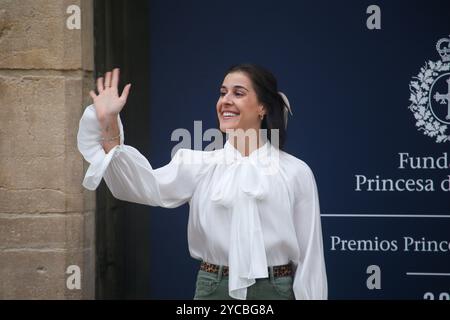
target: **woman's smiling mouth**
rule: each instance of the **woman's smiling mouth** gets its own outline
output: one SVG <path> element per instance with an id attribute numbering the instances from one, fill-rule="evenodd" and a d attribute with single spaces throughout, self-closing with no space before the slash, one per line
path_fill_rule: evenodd
<path id="1" fill-rule="evenodd" d="M 239 113 L 227 111 L 226 112 L 222 112 L 222 116 L 224 120 L 229 120 L 237 118 L 239 115 Z"/>

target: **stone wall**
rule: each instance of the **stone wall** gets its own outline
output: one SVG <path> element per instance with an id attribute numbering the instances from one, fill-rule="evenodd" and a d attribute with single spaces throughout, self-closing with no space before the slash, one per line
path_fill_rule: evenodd
<path id="1" fill-rule="evenodd" d="M 81 185 L 86 165 L 76 147 L 76 137 L 79 120 L 85 106 L 89 103 L 89 91 L 93 86 L 93 5 L 91 0 L 0 0 L 0 233 L 0 299 L 93 299 L 95 294 L 95 254 L 94 250 L 95 212 L 95 193 L 84 190 Z M 81 268 L 81 289 L 68 289 L 66 285 L 66 270 L 72 264 Z M 71 4 L 81 8 L 81 29 L 69 30 L 65 22 L 72 15 L 66 11 Z"/>

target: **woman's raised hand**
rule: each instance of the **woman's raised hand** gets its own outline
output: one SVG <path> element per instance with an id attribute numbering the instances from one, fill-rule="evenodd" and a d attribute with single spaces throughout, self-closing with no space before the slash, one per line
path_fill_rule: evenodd
<path id="1" fill-rule="evenodd" d="M 94 91 L 90 91 L 90 96 L 92 97 L 96 111 L 97 117 L 100 120 L 107 118 L 111 118 L 117 116 L 125 105 L 128 95 L 130 90 L 131 84 L 127 84 L 123 90 L 122 94 L 119 96 L 118 88 L 120 72 L 120 68 L 116 68 L 111 72 L 107 72 L 104 77 L 97 78 L 97 86 L 98 96 Z"/>
<path id="2" fill-rule="evenodd" d="M 118 94 L 118 89 L 120 70 L 117 68 L 111 72 L 107 72 L 104 79 L 101 77 L 97 79 L 97 85 L 98 95 L 94 92 L 90 90 L 90 95 L 93 99 L 97 117 L 101 127 L 102 145 L 106 153 L 107 153 L 113 148 L 120 143 L 120 130 L 118 124 L 118 115 L 125 104 L 130 90 L 131 84 L 126 85 L 120 97 Z"/>

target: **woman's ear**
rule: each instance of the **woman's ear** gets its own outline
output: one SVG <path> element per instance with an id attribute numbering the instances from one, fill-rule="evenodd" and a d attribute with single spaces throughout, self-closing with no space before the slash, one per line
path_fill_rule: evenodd
<path id="1" fill-rule="evenodd" d="M 263 105 L 259 105 L 259 114 L 265 114 L 266 112 L 265 107 Z"/>

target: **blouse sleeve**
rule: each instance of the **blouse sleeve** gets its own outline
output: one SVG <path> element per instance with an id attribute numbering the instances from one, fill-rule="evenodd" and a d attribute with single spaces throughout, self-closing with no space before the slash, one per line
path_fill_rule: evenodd
<path id="1" fill-rule="evenodd" d="M 103 178 L 114 197 L 121 200 L 154 206 L 173 208 L 181 205 L 190 200 L 199 177 L 200 165 L 196 163 L 184 161 L 192 150 L 184 149 L 179 149 L 168 164 L 158 169 L 153 169 L 149 162 L 137 149 L 124 144 L 124 137 L 123 126 L 119 115 L 118 120 L 120 132 L 120 144 L 116 146 L 106 154 L 100 142 L 101 130 L 96 114 L 94 106 L 90 105 L 86 109 L 80 121 L 78 135 L 78 148 L 85 159 L 90 164 L 83 181 L 83 186 L 90 190 L 95 190 Z"/>
<path id="2" fill-rule="evenodd" d="M 294 212 L 294 220 L 300 252 L 300 258 L 297 264 L 293 287 L 296 299 L 307 300 L 323 300 L 327 299 L 328 292 L 326 270 L 324 257 L 323 244 L 321 225 L 319 200 L 317 186 L 311 169 L 305 164 L 306 169 L 300 176 L 300 190 L 295 203 Z"/>

